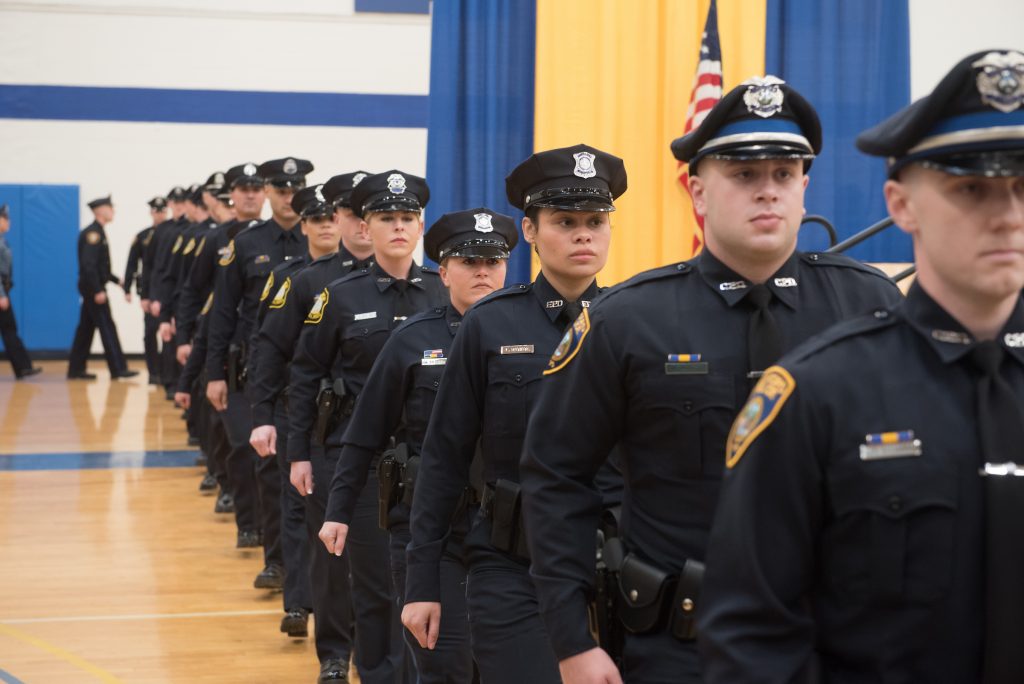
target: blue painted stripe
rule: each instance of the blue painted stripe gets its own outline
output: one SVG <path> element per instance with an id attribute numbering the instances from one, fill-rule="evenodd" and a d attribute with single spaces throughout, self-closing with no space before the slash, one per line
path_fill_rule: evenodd
<path id="1" fill-rule="evenodd" d="M 3 670 L 0 670 L 0 682 L 4 682 L 6 684 L 24 684 L 21 680 L 15 677 L 9 673 Z"/>
<path id="2" fill-rule="evenodd" d="M 16 455 L 0 454 L 0 471 L 84 470 L 89 469 L 194 467 L 198 451 L 192 450 L 180 451 L 150 451 L 81 453 L 77 452 L 61 453 L 20 454 Z"/>
<path id="3" fill-rule="evenodd" d="M 426 128 L 428 115 L 428 96 L 343 93 L 279 92 L 21 85 L 0 84 L 0 118 L 100 121 L 171 122 L 182 123 L 411 128 Z"/>

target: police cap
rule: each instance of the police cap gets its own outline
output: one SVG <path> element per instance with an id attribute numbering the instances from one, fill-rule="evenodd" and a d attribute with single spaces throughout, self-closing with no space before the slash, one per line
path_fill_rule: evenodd
<path id="1" fill-rule="evenodd" d="M 510 204 L 525 211 L 532 207 L 545 207 L 579 211 L 614 211 L 614 200 L 627 189 L 627 177 L 624 163 L 620 158 L 584 144 L 539 152 L 519 164 L 506 178 L 506 194 Z"/>
<path id="2" fill-rule="evenodd" d="M 5 203 L 0 206 L 0 217 L 5 219 L 9 218 L 9 206 Z"/>
<path id="3" fill-rule="evenodd" d="M 354 189 L 360 182 L 371 175 L 367 172 L 363 171 L 355 171 L 357 172 L 346 173 L 334 176 L 324 183 L 323 188 L 323 193 L 328 202 L 332 203 L 335 207 L 351 207 L 351 196 Z"/>
<path id="4" fill-rule="evenodd" d="M 690 173 L 696 173 L 698 161 L 706 157 L 731 160 L 798 159 L 805 160 L 804 169 L 809 169 L 813 159 L 820 152 L 822 144 L 820 121 L 814 108 L 801 94 L 777 77 L 768 75 L 748 79 L 725 95 L 710 111 L 702 123 L 695 129 L 670 144 L 675 159 L 689 164 Z"/>
<path id="5" fill-rule="evenodd" d="M 264 184 L 264 178 L 259 174 L 257 165 L 251 162 L 247 162 L 230 168 L 225 174 L 226 188 L 229 191 L 238 186 L 255 187 L 262 187 Z"/>
<path id="6" fill-rule="evenodd" d="M 183 186 L 175 186 L 167 193 L 167 199 L 170 201 L 182 202 L 186 200 L 188 196 L 188 192 Z"/>
<path id="7" fill-rule="evenodd" d="M 429 189 L 425 179 L 397 170 L 391 170 L 364 178 L 353 190 L 350 199 L 351 206 L 354 212 L 363 219 L 368 212 L 401 211 L 419 211 L 427 205 L 430 195 Z"/>
<path id="8" fill-rule="evenodd" d="M 222 172 L 218 171 L 210 175 L 203 186 L 203 190 L 216 196 L 226 185 L 226 175 Z"/>
<path id="9" fill-rule="evenodd" d="M 276 187 L 299 189 L 305 187 L 306 175 L 314 170 L 314 166 L 310 161 L 291 157 L 267 161 L 259 166 L 258 172 L 268 183 Z"/>
<path id="10" fill-rule="evenodd" d="M 1024 52 L 1010 50 L 986 50 L 969 55 L 958 63 L 939 83 L 932 92 L 859 135 L 856 142 L 858 148 L 867 154 L 887 157 L 889 177 L 895 177 L 905 165 L 916 162 L 955 175 L 999 177 L 1024 176 Z"/>
<path id="11" fill-rule="evenodd" d="M 147 202 L 148 206 L 152 209 L 159 211 L 164 211 L 167 207 L 167 202 L 165 198 L 157 196 L 151 199 Z"/>
<path id="12" fill-rule="evenodd" d="M 205 207 L 202 195 L 204 185 L 196 183 L 189 186 L 186 194 L 187 196 L 187 201 L 198 207 Z"/>
<path id="13" fill-rule="evenodd" d="M 474 209 L 444 214 L 427 231 L 424 238 L 424 250 L 431 259 L 439 263 L 447 257 L 482 258 L 492 258 L 507 259 L 512 249 L 518 243 L 518 234 L 514 220 L 510 217 L 482 207 Z"/>
<path id="14" fill-rule="evenodd" d="M 332 217 L 334 209 L 332 203 L 328 201 L 323 191 L 325 187 L 324 183 L 305 188 L 297 191 L 292 198 L 291 205 L 294 211 L 303 219 L 318 217 Z"/>
<path id="15" fill-rule="evenodd" d="M 94 199 L 88 202 L 87 205 L 90 209 L 95 209 L 102 206 L 108 205 L 112 205 L 112 195 L 107 195 L 107 196 Z"/>

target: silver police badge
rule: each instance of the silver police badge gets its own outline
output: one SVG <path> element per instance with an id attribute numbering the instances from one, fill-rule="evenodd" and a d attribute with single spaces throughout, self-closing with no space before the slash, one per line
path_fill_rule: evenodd
<path id="1" fill-rule="evenodd" d="M 358 173 L 353 176 L 351 183 L 353 188 L 354 188 L 363 180 L 368 176 L 364 173 Z"/>
<path id="2" fill-rule="evenodd" d="M 473 215 L 476 221 L 475 226 L 475 230 L 479 232 L 486 233 L 492 232 L 493 230 L 492 220 L 493 216 L 486 213 L 480 213 Z"/>
<path id="3" fill-rule="evenodd" d="M 218 172 L 214 174 L 213 181 L 212 185 L 219 186 L 223 186 L 225 183 L 225 177 L 223 173 Z"/>
<path id="4" fill-rule="evenodd" d="M 387 180 L 389 193 L 397 194 L 402 194 L 407 190 L 406 180 L 402 174 L 395 173 L 388 176 Z"/>
<path id="5" fill-rule="evenodd" d="M 321 184 L 316 186 L 315 191 L 315 197 L 318 201 L 322 203 L 326 203 L 326 200 L 322 192 L 323 185 Z"/>
<path id="6" fill-rule="evenodd" d="M 243 173 L 247 176 L 255 176 L 257 173 L 257 168 L 255 164 L 251 163 L 247 163 L 243 168 Z"/>
<path id="7" fill-rule="evenodd" d="M 575 176 L 583 178 L 590 178 L 596 176 L 596 171 L 594 162 L 596 158 L 594 154 L 587 152 L 579 152 L 573 154 L 576 164 L 573 172 Z"/>
<path id="8" fill-rule="evenodd" d="M 1014 112 L 1024 104 L 1024 54 L 1017 52 L 991 52 L 975 62 L 971 66 L 979 70 L 976 77 L 976 84 L 983 103 L 987 104 L 1004 113 Z"/>
<path id="9" fill-rule="evenodd" d="M 298 171 L 298 166 L 296 161 L 292 158 L 288 158 L 283 162 L 282 170 L 285 174 L 292 175 L 296 174 Z"/>
<path id="10" fill-rule="evenodd" d="M 747 80 L 742 84 L 748 86 L 743 98 L 748 111 L 763 118 L 768 118 L 780 112 L 784 101 L 784 96 L 779 86 L 785 81 L 770 75 L 763 77 L 755 77 Z"/>

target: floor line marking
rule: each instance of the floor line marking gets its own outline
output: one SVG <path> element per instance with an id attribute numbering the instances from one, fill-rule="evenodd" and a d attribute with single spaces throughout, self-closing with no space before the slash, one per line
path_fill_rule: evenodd
<path id="1" fill-rule="evenodd" d="M 54 656 L 91 674 L 106 684 L 122 684 L 121 680 L 108 672 L 73 653 L 26 633 L 0 623 L 0 633 L 49 653 Z"/>
<path id="2" fill-rule="evenodd" d="M 17 678 L 13 675 L 8 672 L 4 670 L 0 670 L 0 680 L 6 684 L 24 684 L 21 680 Z"/>
<path id="3" fill-rule="evenodd" d="M 179 613 L 112 615 L 82 616 L 75 616 L 40 618 L 32 618 L 0 619 L 0 627 L 7 625 L 82 622 L 117 621 L 155 620 L 168 619 L 185 619 L 209 617 L 236 617 L 280 614 L 280 610 L 265 609 L 261 610 L 221 611 Z"/>

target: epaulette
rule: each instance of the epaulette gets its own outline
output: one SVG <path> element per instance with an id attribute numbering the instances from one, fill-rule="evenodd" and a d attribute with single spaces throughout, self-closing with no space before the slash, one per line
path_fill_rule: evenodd
<path id="1" fill-rule="evenodd" d="M 307 265 L 304 257 L 296 258 L 284 261 L 277 265 L 272 269 L 272 273 L 279 274 L 279 275 L 293 269 L 301 268 Z"/>
<path id="2" fill-rule="evenodd" d="M 532 290 L 533 283 L 525 284 L 520 283 L 493 292 L 485 296 L 473 304 L 473 308 L 475 309 L 490 302 L 501 298 L 525 294 Z"/>
<path id="3" fill-rule="evenodd" d="M 324 255 L 310 262 L 310 265 L 321 263 L 332 260 L 337 257 L 337 252 Z"/>
<path id="4" fill-rule="evenodd" d="M 326 288 L 331 288 L 344 282 L 356 280 L 369 274 L 369 269 L 361 269 L 359 270 L 355 270 L 327 284 Z"/>
<path id="5" fill-rule="evenodd" d="M 420 268 L 421 272 L 434 274 L 439 276 L 439 271 L 431 267 L 423 264 Z"/>
<path id="6" fill-rule="evenodd" d="M 829 266 L 849 268 L 880 277 L 886 280 L 891 280 L 885 273 L 878 269 L 865 263 L 842 254 L 825 252 L 812 252 L 808 253 L 800 253 L 800 257 L 803 262 L 809 265 L 816 266 Z"/>
<path id="7" fill-rule="evenodd" d="M 644 271 L 633 276 L 629 279 L 607 289 L 600 294 L 600 300 L 604 301 L 618 293 L 639 285 L 646 283 L 687 274 L 694 272 L 693 263 L 688 262 L 680 262 Z"/>
<path id="8" fill-rule="evenodd" d="M 794 360 L 803 360 L 846 339 L 882 330 L 890 327 L 902 320 L 899 312 L 892 308 L 879 308 L 871 313 L 842 321 L 830 327 L 823 332 L 805 341 L 788 354 Z"/>
<path id="9" fill-rule="evenodd" d="M 253 219 L 235 235 L 236 239 L 247 233 L 255 228 L 266 224 L 268 220 Z"/>

